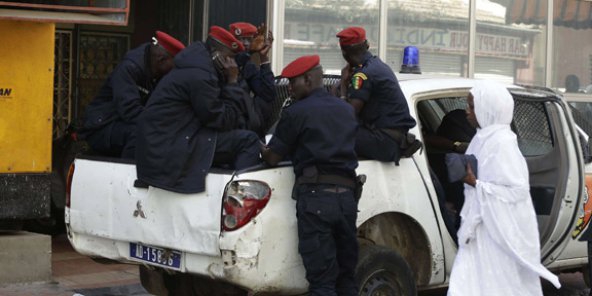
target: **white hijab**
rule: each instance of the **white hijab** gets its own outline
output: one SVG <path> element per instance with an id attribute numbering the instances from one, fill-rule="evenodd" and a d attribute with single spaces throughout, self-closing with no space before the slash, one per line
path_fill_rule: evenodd
<path id="1" fill-rule="evenodd" d="M 528 169 L 525 161 L 518 147 L 516 136 L 512 131 L 510 125 L 512 121 L 514 109 L 514 102 L 513 98 L 505 86 L 493 81 L 478 81 L 470 91 L 474 98 L 474 108 L 479 127 L 467 150 L 466 154 L 474 154 L 478 160 L 479 169 L 477 179 L 481 181 L 489 182 L 499 185 L 508 186 L 527 191 L 524 195 L 516 196 L 512 198 L 529 198 L 528 189 L 529 191 Z"/>

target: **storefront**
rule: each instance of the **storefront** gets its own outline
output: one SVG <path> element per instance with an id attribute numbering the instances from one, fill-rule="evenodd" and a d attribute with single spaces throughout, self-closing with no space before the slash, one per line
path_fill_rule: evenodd
<path id="1" fill-rule="evenodd" d="M 111 6 L 114 10 L 127 3 L 126 24 L 112 24 L 56 23 L 56 68 L 54 120 L 54 137 L 59 136 L 73 118 L 79 117 L 90 100 L 126 51 L 150 40 L 154 31 L 160 29 L 188 44 L 193 40 L 202 40 L 210 25 L 226 26 L 235 21 L 247 21 L 255 24 L 268 23 L 273 30 L 275 41 L 272 56 L 273 68 L 276 74 L 291 61 L 303 54 L 319 54 L 325 70 L 330 73 L 339 73 L 344 64 L 335 34 L 347 26 L 361 26 L 366 28 L 372 52 L 378 55 L 397 72 L 400 68 L 402 49 L 411 44 L 420 49 L 421 70 L 425 74 L 464 77 L 489 78 L 512 83 L 541 85 L 566 90 L 566 80 L 570 80 L 570 91 L 583 94 L 587 89 L 592 96 L 592 2 L 581 0 L 291 0 L 251 0 L 247 1 L 225 0 L 132 0 L 88 1 L 68 0 L 76 5 Z M 107 11 L 102 13 L 106 20 L 113 22 L 122 20 Z M 31 0 L 26 3 L 50 3 L 54 1 Z M 0 18 L 6 18 L 1 12 L 3 8 L 0 3 Z"/>
<path id="2" fill-rule="evenodd" d="M 450 76 L 489 78 L 511 83 L 543 85 L 564 90 L 567 75 L 576 75 L 580 83 L 580 91 L 584 91 L 587 85 L 592 84 L 592 2 L 580 0 L 434 0 L 423 1 L 403 0 L 372 0 L 360 1 L 278 0 L 273 2 L 273 10 L 277 40 L 285 40 L 276 44 L 274 66 L 276 72 L 299 55 L 316 53 L 320 54 L 325 70 L 338 73 L 344 64 L 335 36 L 336 32 L 348 26 L 361 26 L 366 28 L 372 51 L 383 59 L 397 72 L 400 68 L 402 49 L 409 45 L 417 46 L 421 54 L 421 68 L 423 73 Z"/>

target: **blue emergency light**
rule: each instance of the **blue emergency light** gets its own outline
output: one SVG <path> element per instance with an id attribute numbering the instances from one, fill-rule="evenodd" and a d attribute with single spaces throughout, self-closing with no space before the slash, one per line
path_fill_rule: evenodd
<path id="1" fill-rule="evenodd" d="M 421 74 L 419 63 L 419 51 L 417 47 L 413 46 L 408 46 L 404 48 L 403 59 L 400 72 L 401 73 Z"/>

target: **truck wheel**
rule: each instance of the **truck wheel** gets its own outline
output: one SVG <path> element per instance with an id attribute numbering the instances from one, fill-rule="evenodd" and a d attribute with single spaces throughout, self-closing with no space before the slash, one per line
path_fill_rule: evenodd
<path id="1" fill-rule="evenodd" d="M 374 245 L 363 246 L 360 252 L 360 256 L 356 270 L 356 281 L 360 290 L 359 296 L 417 296 L 416 285 L 412 271 L 406 261 L 395 251 L 387 247 Z"/>

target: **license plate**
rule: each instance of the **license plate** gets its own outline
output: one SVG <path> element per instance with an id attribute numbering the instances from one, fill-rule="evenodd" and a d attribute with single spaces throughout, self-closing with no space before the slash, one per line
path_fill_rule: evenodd
<path id="1" fill-rule="evenodd" d="M 179 251 L 150 246 L 139 244 L 134 243 L 130 243 L 130 256 L 133 260 L 174 269 L 180 269 L 181 263 L 182 253 Z"/>

